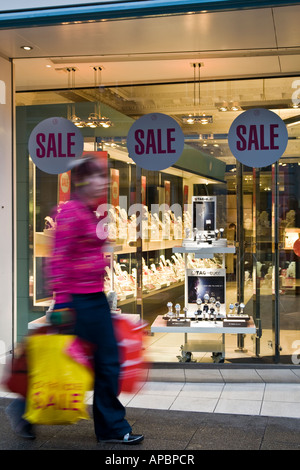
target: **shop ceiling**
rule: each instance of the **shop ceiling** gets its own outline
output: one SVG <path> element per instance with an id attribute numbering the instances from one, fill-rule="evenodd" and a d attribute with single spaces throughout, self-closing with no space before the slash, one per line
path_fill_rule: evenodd
<path id="1" fill-rule="evenodd" d="M 193 99 L 193 63 L 201 63 L 201 111 L 215 115 L 214 123 L 201 128 L 197 127 L 197 133 L 216 134 L 226 133 L 236 114 L 217 112 L 222 101 L 237 102 L 244 108 L 264 105 L 277 111 L 285 120 L 300 113 L 290 107 L 295 85 L 300 90 L 300 40 L 299 29 L 300 5 L 217 12 L 206 12 L 127 19 L 80 22 L 69 24 L 0 30 L 0 55 L 14 60 L 16 90 L 20 92 L 19 105 L 39 104 L 44 97 L 33 92 L 40 90 L 60 90 L 46 97 L 49 102 L 95 101 L 94 74 L 93 67 L 101 67 L 101 85 L 107 89 L 103 99 L 125 114 L 134 118 L 146 112 L 165 112 L 179 119 L 180 115 L 192 111 Z M 297 139 L 290 144 L 289 156 L 300 155 Z M 71 94 L 66 93 L 70 79 L 68 69 L 74 69 Z M 137 85 L 144 83 L 151 85 L 147 90 Z M 21 46 L 32 46 L 30 51 L 23 50 Z M 299 132 L 296 127 L 290 131 L 296 136 Z M 268 77 L 283 77 L 275 80 L 268 80 Z M 136 85 L 133 97 L 131 85 Z"/>

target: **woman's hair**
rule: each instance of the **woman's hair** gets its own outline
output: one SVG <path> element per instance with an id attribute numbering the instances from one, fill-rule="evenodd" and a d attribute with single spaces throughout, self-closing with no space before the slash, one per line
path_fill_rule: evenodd
<path id="1" fill-rule="evenodd" d="M 72 179 L 75 184 L 79 184 L 87 177 L 97 172 L 101 169 L 101 162 L 96 155 L 88 155 L 90 156 L 83 157 L 74 162 L 72 170 Z M 104 167 L 103 170 L 104 172 Z"/>

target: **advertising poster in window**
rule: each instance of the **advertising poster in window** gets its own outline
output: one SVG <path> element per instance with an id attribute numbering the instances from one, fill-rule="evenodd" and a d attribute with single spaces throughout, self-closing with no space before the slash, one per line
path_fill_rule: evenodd
<path id="1" fill-rule="evenodd" d="M 141 201 L 143 205 L 146 205 L 146 176 L 142 176 L 141 180 L 142 186 L 141 184 L 142 188 L 142 199 Z"/>
<path id="2" fill-rule="evenodd" d="M 116 207 L 119 206 L 119 170 L 115 169 L 111 169 L 111 202 L 112 206 Z"/>
<path id="3" fill-rule="evenodd" d="M 70 199 L 71 189 L 71 171 L 67 171 L 69 172 L 65 172 L 58 175 L 58 193 L 59 191 L 58 198 L 58 204 L 68 201 Z"/>
<path id="4" fill-rule="evenodd" d="M 170 205 L 171 198 L 170 193 L 171 188 L 170 187 L 170 181 L 166 181 L 164 182 L 165 192 L 165 204 L 166 204 L 170 207 L 171 203 Z"/>

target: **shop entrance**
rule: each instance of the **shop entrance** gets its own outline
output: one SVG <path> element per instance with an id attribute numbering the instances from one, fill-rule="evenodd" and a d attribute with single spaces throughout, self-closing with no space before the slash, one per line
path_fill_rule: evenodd
<path id="1" fill-rule="evenodd" d="M 239 207 L 237 211 L 237 219 L 245 222 L 237 224 L 240 228 L 237 232 L 237 243 L 239 247 L 237 261 L 239 266 L 237 278 L 237 288 L 239 297 L 245 301 L 246 309 L 252 310 L 257 328 L 257 333 L 254 339 L 254 349 L 256 356 L 268 361 L 273 360 L 277 363 L 298 363 L 299 311 L 299 258 L 294 244 L 299 237 L 299 214 L 296 194 L 299 183 L 299 159 L 291 160 L 283 159 L 269 167 L 262 169 L 251 169 L 241 165 L 237 170 L 238 185 L 237 200 Z M 249 215 L 253 210 L 252 227 Z M 244 346 L 243 338 L 240 338 L 240 347 Z"/>

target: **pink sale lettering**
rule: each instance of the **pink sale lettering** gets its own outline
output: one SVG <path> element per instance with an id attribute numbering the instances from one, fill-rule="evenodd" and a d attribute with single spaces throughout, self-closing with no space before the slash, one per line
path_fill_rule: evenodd
<path id="1" fill-rule="evenodd" d="M 76 156 L 76 154 L 72 152 L 72 147 L 77 143 L 73 140 L 75 136 L 75 133 L 72 132 L 68 133 L 58 133 L 57 135 L 54 133 L 44 134 L 46 133 L 38 133 L 36 136 L 36 143 L 37 147 L 36 152 L 36 156 L 39 158 L 48 158 L 52 157 L 57 158 L 70 157 L 72 158 Z M 67 150 L 64 153 L 63 149 Z"/>
<path id="2" fill-rule="evenodd" d="M 275 139 L 279 137 L 278 133 L 275 132 L 279 128 L 278 124 L 270 124 L 269 126 L 261 125 L 250 125 L 249 128 L 244 125 L 237 126 L 236 131 L 236 135 L 238 139 L 236 143 L 236 147 L 238 151 L 261 150 L 275 150 L 279 149 L 279 145 L 275 145 Z M 248 129 L 249 129 L 249 133 L 247 134 Z"/>
<path id="3" fill-rule="evenodd" d="M 33 393 L 32 398 L 32 405 L 34 409 L 46 409 L 52 407 L 57 410 L 72 411 L 79 411 L 81 406 L 83 405 L 84 397 L 83 393 L 71 393 L 65 392 L 55 393 L 48 391 L 48 393 L 44 391 Z"/>
<path id="4" fill-rule="evenodd" d="M 142 129 L 137 129 L 134 134 L 136 143 L 135 148 L 136 155 L 150 154 L 150 153 L 159 155 L 164 154 L 176 153 L 176 149 L 172 148 L 172 143 L 177 139 L 172 135 L 175 131 L 175 128 L 167 128 L 166 133 L 165 140 L 163 137 L 161 129 L 149 129 L 145 131 Z"/>

